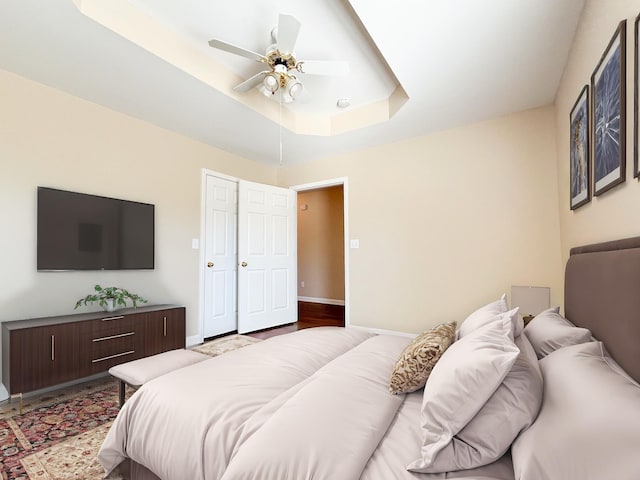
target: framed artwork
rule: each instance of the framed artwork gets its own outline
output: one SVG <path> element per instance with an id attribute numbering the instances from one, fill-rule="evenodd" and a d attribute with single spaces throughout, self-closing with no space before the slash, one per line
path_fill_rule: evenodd
<path id="1" fill-rule="evenodd" d="M 638 146 L 639 126 L 638 122 L 639 120 L 638 110 L 639 106 L 639 87 L 638 83 L 639 67 L 639 55 L 638 51 L 639 43 L 639 31 L 640 13 L 635 21 L 634 38 L 635 47 L 634 52 L 634 178 L 640 177 L 640 171 Z"/>
<path id="2" fill-rule="evenodd" d="M 589 86 L 585 85 L 577 99 L 570 113 L 570 208 L 573 210 L 589 202 L 591 198 L 590 191 L 589 158 Z"/>
<path id="3" fill-rule="evenodd" d="M 615 32 L 591 77 L 592 113 L 592 120 L 591 124 L 593 153 L 593 177 L 594 195 L 597 196 L 625 181 L 625 157 L 626 93 L 626 20 L 622 20 Z"/>

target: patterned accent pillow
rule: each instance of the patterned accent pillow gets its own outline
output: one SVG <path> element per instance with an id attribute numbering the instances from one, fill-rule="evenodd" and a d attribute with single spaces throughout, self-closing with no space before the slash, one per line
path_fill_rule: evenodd
<path id="1" fill-rule="evenodd" d="M 391 377 L 389 389 L 392 394 L 407 393 L 423 388 L 433 368 L 447 348 L 453 343 L 456 329 L 456 321 L 439 325 L 419 335 L 407 345 L 396 362 Z"/>

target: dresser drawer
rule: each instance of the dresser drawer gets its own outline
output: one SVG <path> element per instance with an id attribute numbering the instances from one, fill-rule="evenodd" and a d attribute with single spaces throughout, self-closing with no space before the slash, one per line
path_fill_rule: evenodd
<path id="1" fill-rule="evenodd" d="M 136 336 L 135 332 L 129 332 L 125 333 L 107 337 L 102 337 L 91 339 L 91 359 L 92 363 L 98 363 L 107 357 L 122 356 L 128 353 L 136 351 Z"/>
<path id="2" fill-rule="evenodd" d="M 138 346 L 140 342 L 139 335 L 134 332 L 128 332 L 109 336 L 105 336 L 92 339 L 84 343 L 88 346 L 90 354 L 86 358 L 86 366 L 91 374 L 102 372 L 107 370 L 112 366 L 140 358 L 140 349 Z"/>
<path id="3" fill-rule="evenodd" d="M 137 316 L 116 316 L 106 317 L 99 320 L 94 320 L 88 323 L 86 333 L 88 333 L 95 339 L 133 332 L 135 329 L 135 320 Z"/>
<path id="4" fill-rule="evenodd" d="M 117 365 L 134 360 L 141 358 L 135 354 L 137 353 L 130 351 L 124 351 L 120 355 L 109 357 L 104 357 L 93 362 L 88 366 L 90 375 L 106 372 L 110 368 Z"/>

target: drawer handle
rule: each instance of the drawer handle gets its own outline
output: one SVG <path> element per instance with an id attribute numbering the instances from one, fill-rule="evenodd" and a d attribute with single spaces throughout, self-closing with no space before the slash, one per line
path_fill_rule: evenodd
<path id="1" fill-rule="evenodd" d="M 108 356 L 97 359 L 92 360 L 92 363 L 96 363 L 115 358 L 135 353 L 136 352 L 132 350 L 132 351 L 125 352 Z"/>
<path id="2" fill-rule="evenodd" d="M 133 335 L 136 333 L 134 332 L 129 332 L 127 333 L 126 333 L 115 335 L 104 337 L 103 337 L 92 339 L 92 342 L 98 342 L 102 341 L 107 340 L 124 337 L 128 336 Z"/>
<path id="3" fill-rule="evenodd" d="M 166 338 L 167 335 L 167 318 L 165 315 L 163 318 L 163 333 Z"/>
<path id="4" fill-rule="evenodd" d="M 122 319 L 125 317 L 123 316 L 116 316 L 112 317 L 102 318 L 101 321 L 106 322 L 104 321 L 109 321 Z"/>
<path id="5" fill-rule="evenodd" d="M 53 335 L 51 335 L 51 360 L 54 361 L 55 361 L 55 336 Z"/>

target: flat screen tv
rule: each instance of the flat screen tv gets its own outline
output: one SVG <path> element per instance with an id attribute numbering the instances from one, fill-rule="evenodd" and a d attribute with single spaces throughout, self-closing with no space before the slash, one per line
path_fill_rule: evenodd
<path id="1" fill-rule="evenodd" d="M 67 191 L 38 186 L 37 211 L 37 271 L 66 270 L 119 270 L 154 269 L 154 205 Z"/>

